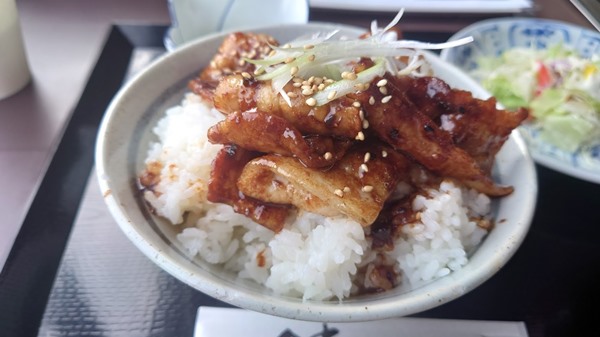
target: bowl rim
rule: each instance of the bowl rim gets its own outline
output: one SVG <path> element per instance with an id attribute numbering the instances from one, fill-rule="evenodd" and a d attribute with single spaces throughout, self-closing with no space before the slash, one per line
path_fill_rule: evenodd
<path id="1" fill-rule="evenodd" d="M 579 31 L 588 33 L 593 35 L 597 35 L 600 39 L 600 32 L 591 29 L 567 22 L 553 19 L 541 18 L 517 17 L 501 17 L 497 18 L 492 18 L 481 20 L 466 26 L 455 33 L 447 41 L 451 41 L 460 39 L 480 30 L 485 27 L 496 24 L 510 24 L 524 22 L 528 22 L 537 24 L 541 24 L 566 28 L 572 31 Z M 447 60 L 453 49 L 445 49 L 441 51 L 440 56 L 442 59 Z"/>
<path id="2" fill-rule="evenodd" d="M 588 31 L 595 34 L 600 34 L 600 32 L 581 26 L 568 22 L 554 19 L 544 18 L 520 17 L 499 17 L 495 18 L 491 18 L 478 21 L 466 26 L 455 33 L 451 36 L 459 35 L 462 31 L 473 30 L 473 28 L 484 26 L 495 23 L 507 23 L 524 22 L 541 23 L 551 25 L 561 26 L 568 27 L 575 30 L 583 30 Z"/>
<path id="3" fill-rule="evenodd" d="M 134 90 L 148 77 L 159 71 L 161 66 L 173 61 L 180 55 L 200 48 L 206 42 L 226 36 L 227 32 L 209 34 L 162 56 L 127 82 L 111 102 L 103 119 L 98 133 L 95 156 L 98 180 L 108 209 L 124 233 L 144 255 L 174 277 L 196 289 L 215 298 L 236 306 L 269 314 L 295 319 L 314 321 L 341 322 L 373 320 L 407 315 L 426 310 L 455 299 L 473 289 L 491 277 L 507 263 L 517 250 L 527 234 L 534 214 L 537 192 L 537 182 L 535 168 L 523 139 L 518 133 L 514 132 L 509 139 L 512 145 L 519 150 L 527 172 L 523 173 L 529 181 L 521 213 L 515 216 L 517 224 L 512 228 L 505 241 L 509 249 L 505 246 L 494 249 L 494 262 L 471 271 L 468 263 L 463 269 L 462 278 L 455 277 L 455 273 L 431 283 L 440 286 L 435 288 L 427 285 L 413 290 L 415 295 L 399 303 L 397 295 L 390 294 L 377 297 L 374 302 L 365 303 L 357 299 L 347 299 L 339 302 L 333 301 L 304 301 L 272 294 L 268 297 L 263 293 L 237 288 L 229 284 L 221 284 L 219 276 L 192 274 L 174 258 L 161 253 L 160 249 L 132 227 L 126 210 L 122 208 L 118 197 L 112 192 L 110 179 L 107 178 L 107 159 L 110 155 L 106 142 L 107 131 L 111 126 L 112 118 L 121 105 L 126 104 L 126 96 L 129 91 Z M 341 28 L 357 33 L 364 32 L 361 28 L 337 24 L 321 23 L 266 26 L 259 29 L 274 30 L 284 27 L 288 29 L 301 29 L 307 26 L 318 27 L 322 29 Z M 457 67 L 432 54 L 430 55 L 454 72 L 463 73 Z M 471 80 L 465 74 L 465 80 Z M 473 85 L 480 86 L 472 80 Z"/>

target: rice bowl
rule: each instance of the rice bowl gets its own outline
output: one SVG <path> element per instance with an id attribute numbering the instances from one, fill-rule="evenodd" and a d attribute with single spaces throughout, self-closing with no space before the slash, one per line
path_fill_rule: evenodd
<path id="1" fill-rule="evenodd" d="M 409 290 L 396 289 L 380 294 L 364 295 L 341 301 L 337 300 L 323 301 L 316 299 L 303 300 L 286 295 L 279 295 L 253 282 L 241 279 L 217 266 L 189 257 L 185 243 L 177 239 L 178 232 L 163 219 L 150 214 L 133 182 L 143 167 L 148 144 L 157 141 L 151 130 L 169 107 L 178 105 L 184 95 L 186 82 L 202 64 L 206 64 L 223 37 L 217 35 L 205 38 L 172 54 L 167 55 L 134 79 L 120 92 L 111 105 L 100 130 L 97 152 L 97 166 L 100 183 L 111 212 L 128 237 L 149 257 L 169 273 L 195 288 L 223 301 L 249 309 L 292 318 L 321 321 L 369 320 L 409 314 L 427 309 L 457 297 L 481 283 L 502 267 L 520 244 L 528 228 L 534 208 L 536 188 L 533 166 L 520 138 L 514 132 L 496 159 L 496 180 L 515 186 L 515 192 L 492 206 L 496 220 L 503 220 L 488 236 L 463 268 L 426 285 Z M 454 86 L 467 89 L 482 97 L 488 97 L 485 92 L 460 72 L 431 55 L 426 55 L 438 75 Z M 289 39 L 307 30 L 331 30 L 333 26 L 323 25 L 287 26 L 263 30 L 282 40 Z M 345 28 L 349 33 L 358 34 L 359 30 Z M 188 233 L 188 239 L 194 240 L 194 233 Z M 171 218 L 177 220 L 176 211 Z"/>

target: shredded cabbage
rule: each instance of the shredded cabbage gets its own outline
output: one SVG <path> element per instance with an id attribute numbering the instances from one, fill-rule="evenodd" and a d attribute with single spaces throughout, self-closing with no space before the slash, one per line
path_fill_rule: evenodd
<path id="1" fill-rule="evenodd" d="M 481 79 L 483 86 L 487 89 L 508 109 L 523 107 L 529 108 L 534 119 L 532 123 L 541 129 L 540 137 L 545 141 L 567 151 L 574 152 L 586 142 L 600 138 L 600 57 L 596 55 L 589 59 L 580 57 L 572 50 L 562 45 L 556 45 L 544 50 L 539 50 L 528 48 L 513 48 L 506 51 L 498 57 L 487 57 L 478 59 L 478 69 L 473 72 L 474 77 Z"/>

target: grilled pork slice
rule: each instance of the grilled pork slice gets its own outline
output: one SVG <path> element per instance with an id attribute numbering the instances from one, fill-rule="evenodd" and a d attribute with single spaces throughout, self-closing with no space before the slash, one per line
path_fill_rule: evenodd
<path id="1" fill-rule="evenodd" d="M 484 172 L 489 173 L 492 168 L 495 156 L 509 136 L 513 129 L 520 125 L 528 116 L 527 110 L 521 109 L 513 112 L 497 108 L 496 100 L 492 98 L 485 100 L 475 99 L 470 92 L 453 89 L 441 79 L 433 77 L 422 77 L 418 78 L 406 76 L 396 78 L 394 85 L 408 97 L 422 113 L 426 115 L 444 130 L 451 135 L 454 143 L 473 157 Z"/>
<path id="2" fill-rule="evenodd" d="M 217 52 L 209 64 L 200 75 L 200 79 L 205 80 L 219 80 L 224 76 L 234 73 L 247 72 L 251 74 L 256 70 L 254 65 L 244 60 L 247 59 L 264 59 L 272 50 L 271 46 L 277 46 L 278 42 L 271 36 L 266 34 L 262 34 L 235 32 L 226 37 L 220 46 Z"/>
<path id="3" fill-rule="evenodd" d="M 247 196 L 240 192 L 236 186 L 236 182 L 247 162 L 259 154 L 234 146 L 224 146 L 213 161 L 210 179 L 209 181 L 207 199 L 212 202 L 223 203 L 230 205 L 236 213 L 242 214 L 275 232 L 279 232 L 283 227 L 290 211 L 290 207 L 283 205 L 279 205 L 269 204 L 264 202 Z"/>
<path id="4" fill-rule="evenodd" d="M 306 103 L 308 96 L 304 95 L 303 91 L 317 92 L 317 89 L 312 89 L 297 87 L 292 83 L 288 83 L 284 88 L 290 98 L 291 106 L 280 94 L 272 89 L 271 81 L 257 81 L 245 78 L 239 74 L 224 77 L 215 89 L 214 98 L 214 104 L 215 108 L 225 114 L 229 114 L 238 111 L 258 110 L 271 115 L 279 116 L 287 120 L 304 134 L 311 134 L 330 135 L 354 139 L 362 127 L 362 121 L 360 117 L 360 109 L 352 104 L 356 101 L 346 97 L 342 97 L 322 106 L 311 106 Z M 311 85 L 318 86 L 316 82 Z"/>
<path id="5" fill-rule="evenodd" d="M 342 156 L 352 143 L 346 139 L 337 139 L 327 136 L 316 135 L 304 136 L 287 120 L 281 117 L 267 114 L 261 111 L 252 110 L 243 112 L 234 112 L 228 115 L 226 119 L 211 127 L 208 132 L 208 138 L 212 143 L 223 144 L 235 144 L 248 150 L 296 157 L 305 165 L 309 167 L 329 167 Z"/>
<path id="6" fill-rule="evenodd" d="M 376 136 L 394 148 L 412 158 L 417 162 L 438 175 L 455 178 L 461 181 L 466 185 L 490 196 L 503 196 L 509 194 L 513 191 L 512 187 L 496 185 L 488 173 L 482 169 L 474 158 L 467 152 L 456 145 L 451 135 L 424 113 L 412 101 L 407 92 L 402 90 L 402 86 L 397 84 L 399 78 L 385 75 L 386 91 L 385 95 L 374 86 L 367 90 L 358 94 L 358 98 L 363 102 L 369 123 Z M 375 100 L 375 104 L 368 103 L 372 96 Z"/>
<path id="7" fill-rule="evenodd" d="M 265 34 L 245 33 L 237 32 L 228 35 L 224 40 L 216 53 L 207 67 L 202 70 L 198 77 L 191 80 L 188 84 L 189 89 L 207 101 L 212 103 L 214 96 L 214 92 L 219 80 L 225 76 L 235 73 L 242 73 L 246 72 L 252 74 L 255 70 L 255 65 L 244 59 L 261 59 L 267 56 L 272 50 L 271 46 L 277 46 L 278 42 L 271 36 Z"/>
<path id="8" fill-rule="evenodd" d="M 308 168 L 293 158 L 274 155 L 265 155 L 249 161 L 244 168 L 237 182 L 238 189 L 245 195 L 267 202 L 279 204 L 291 204 L 298 208 L 326 216 L 346 215 L 366 227 L 374 222 L 389 196 L 395 189 L 401 178 L 405 177 L 410 164 L 406 158 L 389 147 L 378 145 L 374 146 L 355 148 L 347 154 L 330 169 L 326 171 Z"/>

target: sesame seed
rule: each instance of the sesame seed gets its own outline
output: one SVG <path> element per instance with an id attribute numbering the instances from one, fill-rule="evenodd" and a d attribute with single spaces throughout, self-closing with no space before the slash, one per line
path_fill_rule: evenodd
<path id="1" fill-rule="evenodd" d="M 387 85 L 388 81 L 385 79 L 381 79 L 383 80 L 378 81 L 376 85 L 378 86 L 376 87 L 383 87 Z"/>
<path id="2" fill-rule="evenodd" d="M 315 77 L 314 79 L 314 83 L 318 84 L 319 85 L 323 83 L 324 81 L 325 80 L 321 77 Z"/>
<path id="3" fill-rule="evenodd" d="M 362 191 L 365 192 L 372 192 L 373 190 L 373 186 L 369 185 L 366 185 L 362 187 Z"/>
<path id="4" fill-rule="evenodd" d="M 326 152 L 323 156 L 325 160 L 329 160 L 333 158 L 333 156 L 331 152 Z"/>
<path id="5" fill-rule="evenodd" d="M 362 122 L 365 118 L 365 114 L 364 110 L 360 109 L 362 110 L 359 110 L 359 117 Z"/>
<path id="6" fill-rule="evenodd" d="M 242 77 L 244 77 L 246 79 L 250 79 L 253 77 L 247 72 L 243 72 L 241 73 Z"/>
<path id="7" fill-rule="evenodd" d="M 326 79 L 325 82 L 327 84 L 331 84 L 335 82 L 333 79 Z"/>
<path id="8" fill-rule="evenodd" d="M 308 60 L 311 62 L 315 60 L 316 56 L 313 54 L 312 54 L 308 56 Z"/>
<path id="9" fill-rule="evenodd" d="M 288 43 L 288 44 L 283 45 L 281 48 L 288 49 L 286 48 L 291 48 L 291 44 Z"/>
<path id="10" fill-rule="evenodd" d="M 337 94 L 338 93 L 334 90 L 335 91 L 332 91 L 328 94 L 327 99 L 329 100 L 333 100 Z"/>
<path id="11" fill-rule="evenodd" d="M 316 103 L 317 103 L 315 98 L 311 97 L 312 98 L 309 98 L 305 101 L 308 106 L 312 106 L 311 107 L 316 105 Z"/>
<path id="12" fill-rule="evenodd" d="M 374 105 L 375 103 L 375 99 L 372 95 L 369 99 L 369 103 L 370 105 Z"/>
<path id="13" fill-rule="evenodd" d="M 362 128 L 364 129 L 368 129 L 368 128 L 370 124 L 369 124 L 368 120 L 363 120 L 362 124 Z"/>
<path id="14" fill-rule="evenodd" d="M 300 69 L 296 66 L 293 66 L 290 70 L 290 74 L 293 76 L 297 74 L 299 70 Z"/>
<path id="15" fill-rule="evenodd" d="M 310 86 L 307 82 L 307 84 L 301 83 L 302 84 L 301 87 L 303 90 L 307 89 L 311 89 L 311 84 Z"/>
<path id="16" fill-rule="evenodd" d="M 295 61 L 297 59 L 294 57 L 289 57 L 285 59 L 284 63 L 288 64 Z"/>
<path id="17" fill-rule="evenodd" d="M 382 149 L 382 153 L 381 153 L 383 158 L 386 158 L 388 155 L 387 151 L 383 150 Z"/>
<path id="18" fill-rule="evenodd" d="M 300 83 L 304 81 L 305 80 L 300 77 L 295 77 L 291 80 L 295 83 Z"/>
<path id="19" fill-rule="evenodd" d="M 299 88 L 303 85 L 302 84 L 301 82 L 296 82 L 292 84 L 294 87 Z"/>
<path id="20" fill-rule="evenodd" d="M 343 191 L 339 189 L 335 189 L 334 192 L 335 195 L 339 197 L 343 197 Z"/>
<path id="21" fill-rule="evenodd" d="M 361 131 L 359 131 L 355 138 L 357 140 L 361 140 L 361 141 L 365 139 L 364 133 Z"/>
<path id="22" fill-rule="evenodd" d="M 306 45 L 305 45 L 302 47 L 306 50 L 313 49 L 314 47 L 314 45 L 308 44 Z"/>
<path id="23" fill-rule="evenodd" d="M 384 87 L 379 87 L 379 91 L 382 93 L 380 94 L 387 95 L 388 92 L 387 87 L 383 86 Z"/>
<path id="24" fill-rule="evenodd" d="M 309 96 L 313 94 L 313 90 L 309 88 L 304 88 L 306 89 L 302 89 L 302 94 L 306 96 Z"/>
<path id="25" fill-rule="evenodd" d="M 243 59 L 241 59 L 238 61 L 238 65 L 240 66 L 244 66 L 246 63 L 247 62 Z"/>
<path id="26" fill-rule="evenodd" d="M 350 80 L 354 80 L 357 79 L 357 74 L 353 72 L 352 72 L 345 71 L 341 73 L 341 77 L 344 79 Z"/>
<path id="27" fill-rule="evenodd" d="M 349 193 L 351 191 L 349 187 L 347 186 L 346 185 L 343 189 L 344 194 L 345 193 Z"/>
<path id="28" fill-rule="evenodd" d="M 371 156 L 372 155 L 368 152 L 366 152 L 364 156 L 364 160 L 363 158 L 364 163 L 366 163 L 370 160 Z"/>
<path id="29" fill-rule="evenodd" d="M 387 103 L 391 100 L 392 96 L 390 95 L 383 97 L 381 101 L 381 102 L 385 104 L 386 103 Z"/>
<path id="30" fill-rule="evenodd" d="M 286 93 L 289 98 L 296 98 L 298 95 L 294 92 L 288 92 Z"/>
<path id="31" fill-rule="evenodd" d="M 256 75 L 260 75 L 264 73 L 265 71 L 265 69 L 263 68 L 259 68 L 255 70 L 254 73 Z"/>
<path id="32" fill-rule="evenodd" d="M 268 55 L 268 56 L 272 57 L 276 54 L 276 50 L 271 50 Z"/>
<path id="33" fill-rule="evenodd" d="M 352 104 L 352 106 L 356 108 L 360 108 L 361 107 L 361 103 L 358 101 L 354 101 Z"/>
<path id="34" fill-rule="evenodd" d="M 323 90 L 325 88 L 325 84 L 324 83 L 320 83 L 319 85 L 318 83 L 317 89 L 319 90 Z"/>
<path id="35" fill-rule="evenodd" d="M 368 171 L 368 167 L 367 165 L 363 163 L 363 164 L 360 165 L 360 170 L 363 172 L 368 172 L 369 170 Z"/>

